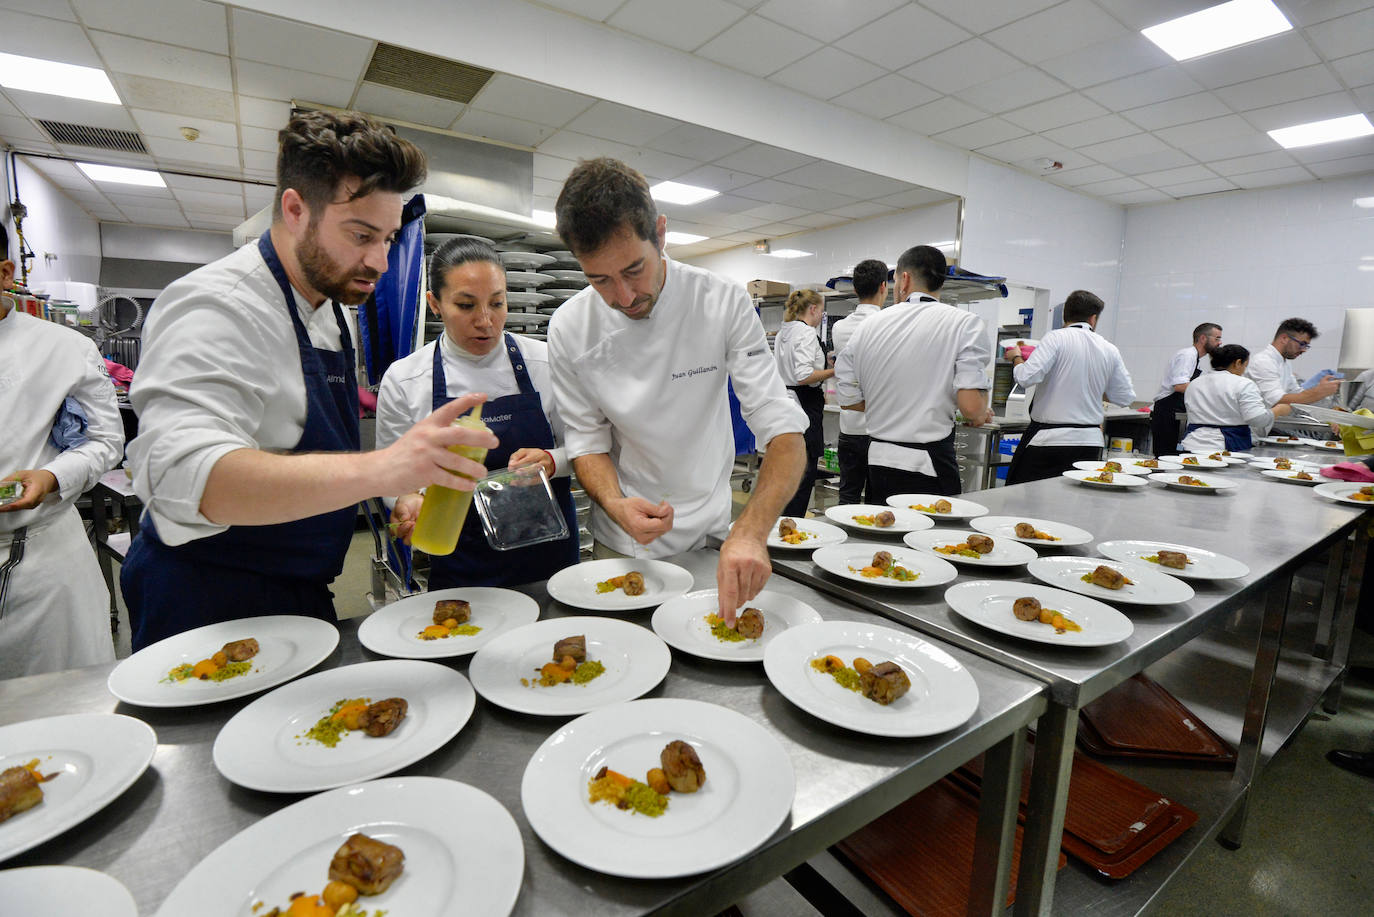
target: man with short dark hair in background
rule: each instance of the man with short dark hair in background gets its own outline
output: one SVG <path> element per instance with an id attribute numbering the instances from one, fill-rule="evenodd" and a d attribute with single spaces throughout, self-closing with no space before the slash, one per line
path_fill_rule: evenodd
<path id="1" fill-rule="evenodd" d="M 1190 382 L 1203 374 L 1213 371 L 1208 356 L 1222 345 L 1222 326 L 1205 321 L 1194 328 L 1191 345 L 1180 350 L 1173 356 L 1159 391 L 1154 400 L 1150 418 L 1153 455 L 1169 455 L 1178 452 L 1179 422 L 1176 415 L 1185 411 L 1184 394 Z"/>
<path id="2" fill-rule="evenodd" d="M 837 453 L 839 468 L 839 502 L 843 505 L 863 503 L 867 481 L 869 441 L 864 411 L 842 410 L 840 414 Z M 868 259 L 858 263 L 853 270 L 852 281 L 858 304 L 850 314 L 834 323 L 831 334 L 836 357 L 848 344 L 862 322 L 880 311 L 886 300 L 888 289 L 888 266 L 880 260 Z"/>
<path id="3" fill-rule="evenodd" d="M 1311 322 L 1298 318 L 1288 318 L 1280 324 L 1271 343 L 1253 353 L 1245 375 L 1255 382 L 1268 407 L 1278 404 L 1312 404 L 1337 393 L 1339 389 L 1339 377 L 1334 377 L 1331 370 L 1323 370 L 1307 380 L 1306 387 L 1298 383 L 1289 364 L 1308 350 L 1319 333 Z"/>

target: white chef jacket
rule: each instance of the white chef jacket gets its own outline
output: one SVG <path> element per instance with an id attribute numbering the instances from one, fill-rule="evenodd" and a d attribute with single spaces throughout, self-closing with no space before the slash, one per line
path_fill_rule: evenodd
<path id="1" fill-rule="evenodd" d="M 1184 393 L 1186 410 L 1190 424 L 1211 424 L 1227 426 L 1249 425 L 1255 437 L 1267 435 L 1275 419 L 1254 381 L 1227 371 L 1221 371 L 1198 377 Z M 1225 448 L 1224 436 L 1219 429 L 1208 427 L 1195 430 L 1187 435 L 1179 445 L 1182 450 L 1206 454 Z"/>
<path id="2" fill-rule="evenodd" d="M 44 469 L 54 474 L 59 488 L 34 509 L 0 514 L 0 563 L 9 557 L 12 533 L 20 527 L 28 527 L 23 559 L 12 571 L 0 631 L 0 679 L 113 661 L 114 651 L 108 624 L 109 593 L 73 502 L 120 462 L 123 450 L 123 430 L 115 394 L 103 360 L 91 341 L 76 331 L 14 310 L 0 321 L 0 478 L 20 469 Z M 87 442 L 61 452 L 49 439 L 53 421 L 68 394 L 78 400 L 88 419 Z"/>
<path id="3" fill-rule="evenodd" d="M 869 317 L 878 314 L 881 307 L 871 303 L 860 303 L 849 315 L 837 321 L 831 329 L 831 338 L 836 356 L 846 347 L 862 322 Z M 841 410 L 839 421 L 839 432 L 848 435 L 867 435 L 866 412 Z"/>
<path id="4" fill-rule="evenodd" d="M 774 340 L 774 355 L 784 386 L 795 386 L 808 376 L 825 367 L 825 356 L 815 329 L 802 320 L 784 321 Z M 808 387 L 819 387 L 821 382 L 813 382 Z"/>
<path id="5" fill-rule="evenodd" d="M 1103 398 L 1116 405 L 1129 406 L 1135 396 L 1129 373 L 1116 346 L 1094 332 L 1088 323 L 1081 322 L 1048 332 L 1027 360 L 1013 368 L 1014 380 L 1025 388 L 1038 384 L 1030 408 L 1030 419 L 1044 423 L 1080 423 L 1098 426 L 1103 422 Z M 1102 446 L 1103 436 L 1101 429 L 1078 428 L 1041 429 L 1025 446 Z"/>
<path id="6" fill-rule="evenodd" d="M 991 358 L 991 340 L 983 321 L 973 313 L 916 295 L 865 320 L 838 356 L 836 367 L 837 391 L 841 405 L 866 402 L 867 427 L 871 438 L 869 464 L 934 475 L 933 464 L 927 452 L 893 445 L 897 442 L 934 443 L 950 435 L 957 406 L 956 392 L 961 389 L 988 389 L 992 386 L 984 369 Z"/>
<path id="7" fill-rule="evenodd" d="M 376 414 L 376 448 L 381 449 L 392 444 L 414 425 L 432 413 L 433 397 L 433 353 L 436 346 L 440 347 L 448 398 L 455 398 L 471 392 L 484 392 L 492 399 L 518 394 L 519 390 L 503 340 L 486 355 L 474 355 L 458 346 L 444 333 L 438 339 L 390 365 L 380 384 Z M 551 427 L 556 444 L 563 443 L 563 425 L 555 410 L 546 343 L 519 335 L 513 335 L 520 349 L 531 383 L 540 395 L 543 412 Z M 567 477 L 571 465 L 561 444 L 549 450 L 555 462 L 554 477 Z M 532 445 L 528 443 L 502 444 L 517 449 Z"/>
<path id="8" fill-rule="evenodd" d="M 1351 411 L 1362 409 L 1374 410 L 1374 368 L 1362 372 L 1353 379 L 1350 391 L 1350 396 L 1346 405 Z"/>
<path id="9" fill-rule="evenodd" d="M 700 547 L 709 535 L 725 536 L 731 519 L 730 472 L 736 455 L 725 383 L 731 380 L 745 419 L 758 441 L 765 444 L 781 434 L 805 432 L 809 420 L 784 387 L 758 317 L 742 285 L 699 268 L 666 259 L 665 284 L 649 317 L 635 321 L 612 309 L 591 286 L 567 301 L 554 313 L 547 332 L 556 410 L 565 424 L 567 456 L 608 454 L 616 467 L 622 493 L 655 502 L 666 499 L 675 507 L 673 529 L 646 546 L 639 545 L 593 502 L 589 526 L 596 540 L 624 555 L 661 557 Z"/>
<path id="10" fill-rule="evenodd" d="M 200 514 L 200 503 L 212 466 L 226 453 L 243 448 L 277 451 L 292 450 L 303 434 L 307 409 L 304 377 L 295 333 L 280 289 L 253 241 L 230 255 L 194 271 L 169 285 L 151 306 L 142 331 L 143 351 L 129 394 L 140 420 L 140 433 L 127 447 L 134 489 L 147 508 L 163 543 L 177 545 L 227 530 Z M 293 289 L 300 317 L 314 348 L 340 351 L 341 336 L 329 300 L 316 309 Z"/>
<path id="11" fill-rule="evenodd" d="M 1271 407 L 1278 403 L 1283 396 L 1303 390 L 1295 378 L 1287 359 L 1270 343 L 1261 350 L 1252 353 L 1245 375 L 1255 383 L 1267 406 Z"/>
<path id="12" fill-rule="evenodd" d="M 1209 354 L 1199 356 L 1194 346 L 1190 346 L 1181 349 L 1173 355 L 1159 390 L 1152 400 L 1156 402 L 1175 393 L 1174 386 L 1191 382 L 1195 369 L 1204 375 L 1214 371 Z"/>

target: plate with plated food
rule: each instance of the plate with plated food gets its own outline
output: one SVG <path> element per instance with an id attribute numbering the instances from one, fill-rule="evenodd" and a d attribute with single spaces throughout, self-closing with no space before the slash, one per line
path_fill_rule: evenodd
<path id="1" fill-rule="evenodd" d="M 898 588 L 922 588 L 944 584 L 956 578 L 957 570 L 953 565 L 938 557 L 921 553 L 901 547 L 861 542 L 847 542 L 847 544 L 818 549 L 812 556 L 813 562 L 823 570 L 849 580 L 865 584 Z"/>
<path id="2" fill-rule="evenodd" d="M 521 804 L 532 829 L 552 849 L 570 861 L 602 873 L 636 879 L 668 879 L 711 871 L 740 859 L 770 838 L 791 813 L 797 785 L 790 757 L 774 735 L 744 714 L 717 704 L 675 698 L 635 700 L 594 711 L 565 724 L 543 742 L 528 761 L 521 783 Z"/>
<path id="3" fill-rule="evenodd" d="M 734 627 L 729 627 L 719 614 L 717 589 L 696 591 L 668 601 L 655 610 L 650 626 L 669 646 L 700 657 L 729 662 L 756 662 L 762 660 L 766 646 L 789 628 L 822 621 L 821 615 L 810 605 L 786 595 L 765 589 L 738 611 Z"/>
<path id="4" fill-rule="evenodd" d="M 1025 564 L 1037 556 L 1033 548 L 1018 541 L 1006 538 L 998 539 L 984 533 L 939 528 L 934 530 L 909 533 L 903 537 L 904 543 L 917 550 L 958 564 L 972 566 L 1007 567 Z"/>
<path id="5" fill-rule="evenodd" d="M 1313 448 L 1329 451 L 1345 452 L 1345 448 L 1343 442 L 1339 440 L 1326 440 L 1322 441 L 1312 440 L 1311 444 Z"/>
<path id="6" fill-rule="evenodd" d="M 464 587 L 438 590 L 405 597 L 372 613 L 362 623 L 358 631 L 359 642 L 372 652 L 391 657 L 416 659 L 449 658 L 473 653 L 499 634 L 539 619 L 539 604 L 523 593 L 509 589 L 490 587 Z"/>
<path id="7" fill-rule="evenodd" d="M 1114 474 L 1147 475 L 1158 468 L 1158 462 L 1154 468 L 1140 465 L 1133 461 L 1122 459 L 1113 459 L 1104 461 L 1079 460 L 1073 463 L 1074 468 L 1095 473 L 1106 471 Z"/>
<path id="8" fill-rule="evenodd" d="M 986 506 L 970 500 L 933 494 L 917 493 L 919 494 L 900 494 L 887 498 L 888 507 L 909 509 L 937 520 L 958 520 L 974 518 L 988 514 L 989 510 Z"/>
<path id="9" fill-rule="evenodd" d="M 935 735 L 960 726 L 976 712 L 979 696 L 977 685 L 964 666 L 942 649 L 907 630 L 852 621 L 830 621 L 791 629 L 767 647 L 764 660 L 765 674 L 785 699 L 819 719 L 857 732 L 886 737 L 911 737 Z"/>
<path id="10" fill-rule="evenodd" d="M 1107 489 L 1125 490 L 1144 487 L 1146 483 L 1146 478 L 1137 474 L 1095 470 L 1072 469 L 1061 472 L 1062 476 L 1085 486 Z"/>
<path id="11" fill-rule="evenodd" d="M 157 748 L 157 737 L 152 728 L 140 720 L 120 714 L 66 714 L 0 726 L 0 861 L 24 852 L 82 822 L 119 797 L 145 772 Z"/>
<path id="12" fill-rule="evenodd" d="M 1257 442 L 1270 445 L 1293 447 L 1304 447 L 1308 445 L 1308 441 L 1300 437 L 1296 437 L 1280 435 L 1270 435 L 1257 438 Z"/>
<path id="13" fill-rule="evenodd" d="M 1087 557 L 1058 556 L 1040 557 L 1028 564 L 1028 570 L 1032 576 L 1050 586 L 1116 603 L 1153 605 L 1185 602 L 1194 597 L 1194 589 L 1185 582 L 1154 569 L 1148 563 L 1102 562 L 1097 558 Z"/>
<path id="14" fill-rule="evenodd" d="M 1144 563 L 1154 565 L 1162 572 L 1185 579 L 1230 579 L 1243 577 L 1249 574 L 1249 567 L 1239 560 L 1208 550 L 1186 545 L 1146 540 L 1115 540 L 1098 543 L 1097 551 L 1108 559 L 1129 563 Z"/>
<path id="15" fill-rule="evenodd" d="M 1313 488 L 1313 492 L 1322 497 L 1336 502 L 1365 507 L 1374 506 L 1374 485 L 1364 484 L 1360 482 L 1333 482 L 1321 484 Z"/>
<path id="16" fill-rule="evenodd" d="M 1307 471 L 1315 474 L 1323 467 L 1319 464 L 1291 459 L 1284 457 L 1264 457 L 1250 460 L 1249 464 L 1251 468 L 1260 471 L 1272 470 L 1289 471 Z"/>
<path id="17" fill-rule="evenodd" d="M 438 663 L 413 660 L 380 660 L 330 669 L 281 687 L 244 707 L 220 729 L 212 749 L 213 762 L 225 778 L 243 787 L 268 792 L 315 792 L 385 775 L 425 757 L 452 739 L 468 721 L 476 703 L 473 688 L 461 673 Z"/>
<path id="18" fill-rule="evenodd" d="M 771 530 L 766 542 L 768 547 L 786 550 L 811 550 L 828 545 L 839 544 L 847 540 L 848 536 L 843 529 L 817 519 L 786 517 L 782 517 L 775 528 Z"/>
<path id="19" fill-rule="evenodd" d="M 910 531 L 916 531 L 933 527 L 934 522 L 928 515 L 911 509 L 872 504 L 850 504 L 827 507 L 824 515 L 832 521 L 852 531 L 876 534 L 900 535 Z"/>
<path id="20" fill-rule="evenodd" d="M 5 914 L 22 915 L 62 915 L 97 914 L 101 917 L 138 917 L 137 906 L 128 889 L 115 878 L 93 869 L 59 865 L 43 865 L 0 870 L 0 901 L 5 902 Z"/>
<path id="21" fill-rule="evenodd" d="M 276 615 L 237 619 L 198 627 L 153 643 L 118 663 L 106 680 L 109 692 L 124 702 L 147 707 L 180 707 L 214 703 L 264 691 L 304 674 L 330 655 L 338 644 L 339 630 L 329 622 L 299 615 Z"/>
<path id="22" fill-rule="evenodd" d="M 1093 540 L 1093 535 L 1086 530 L 1062 522 L 1018 516 L 987 516 L 970 521 L 971 527 L 979 532 L 990 535 L 995 539 L 1008 539 L 1031 545 L 1063 547 L 1087 544 Z"/>
<path id="23" fill-rule="evenodd" d="M 524 876 L 524 850 L 519 828 L 503 805 L 484 791 L 454 780 L 417 775 L 375 780 L 310 796 L 258 820 L 213 850 L 183 877 L 156 913 L 156 917 L 181 917 L 206 911 L 206 902 L 216 902 L 216 912 L 263 917 L 270 915 L 333 914 L 375 917 L 383 912 L 408 917 L 458 917 L 469 914 L 509 915 L 515 905 Z M 293 903 L 296 896 L 306 898 L 305 906 Z"/>
<path id="24" fill-rule="evenodd" d="M 1223 480 L 1215 471 L 1206 473 L 1193 471 L 1191 472 L 1165 472 L 1153 474 L 1146 480 L 1153 483 L 1158 483 L 1174 489 L 1198 493 L 1215 493 L 1220 491 L 1236 489 L 1239 485 L 1233 480 Z"/>
<path id="25" fill-rule="evenodd" d="M 1121 456 L 1114 460 L 1134 469 L 1138 469 L 1137 473 L 1149 473 L 1157 471 L 1179 470 L 1183 466 L 1168 458 L 1141 456 Z M 1092 463 L 1098 465 L 1101 463 Z"/>
<path id="26" fill-rule="evenodd" d="M 1110 645 L 1125 639 L 1133 633 L 1133 624 L 1124 614 L 1098 600 L 1072 592 L 1032 583 L 985 581 L 971 581 L 950 586 L 945 593 L 945 601 L 956 614 L 973 623 L 1012 637 L 1058 646 L 1091 647 Z"/>
<path id="27" fill-rule="evenodd" d="M 1232 463 L 1218 452 L 1205 454 L 1197 453 L 1188 453 L 1170 457 L 1170 460 L 1183 466 L 1184 471 L 1200 469 L 1215 470 L 1225 470 Z M 1242 460 L 1234 464 L 1245 464 Z"/>
<path id="28" fill-rule="evenodd" d="M 1264 469 L 1259 472 L 1262 476 L 1285 483 L 1309 486 L 1317 486 L 1325 480 L 1318 472 L 1300 469 L 1296 470 L 1291 469 Z"/>
<path id="29" fill-rule="evenodd" d="M 676 564 L 647 558 L 613 558 L 585 561 L 562 569 L 549 578 L 546 587 L 551 598 L 571 607 L 597 611 L 631 611 L 654 607 L 691 589 L 694 581 L 692 574 Z"/>

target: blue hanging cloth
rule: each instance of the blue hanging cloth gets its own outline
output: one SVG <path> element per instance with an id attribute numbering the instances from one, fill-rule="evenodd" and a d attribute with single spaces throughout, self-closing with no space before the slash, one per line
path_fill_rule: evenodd
<path id="1" fill-rule="evenodd" d="M 373 294 L 359 312 L 359 330 L 368 383 L 376 387 L 391 364 L 414 351 L 416 324 L 419 319 L 424 255 L 422 218 L 426 210 L 423 194 L 417 194 L 403 207 L 402 226 L 398 240 L 391 248 L 388 258 L 388 270 L 379 280 Z"/>

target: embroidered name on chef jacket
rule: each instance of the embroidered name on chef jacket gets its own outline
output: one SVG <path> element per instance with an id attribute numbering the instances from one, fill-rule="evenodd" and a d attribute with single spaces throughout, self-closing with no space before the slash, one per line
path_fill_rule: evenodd
<path id="1" fill-rule="evenodd" d="M 679 381 L 683 379 L 688 379 L 699 374 L 719 371 L 717 365 L 711 365 L 709 366 L 701 366 L 681 372 L 671 372 L 671 381 Z"/>

